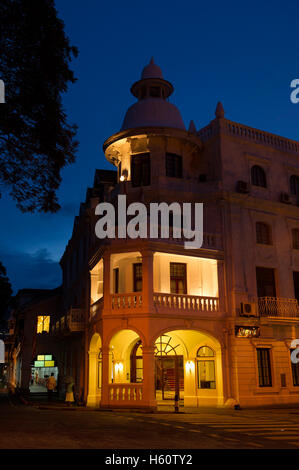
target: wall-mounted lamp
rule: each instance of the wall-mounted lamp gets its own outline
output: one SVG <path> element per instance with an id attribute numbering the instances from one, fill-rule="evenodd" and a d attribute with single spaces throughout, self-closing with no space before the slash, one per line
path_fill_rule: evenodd
<path id="1" fill-rule="evenodd" d="M 186 371 L 188 373 L 194 373 L 195 367 L 195 365 L 193 361 L 189 360 L 188 360 L 185 365 Z"/>
<path id="2" fill-rule="evenodd" d="M 128 172 L 126 169 L 122 171 L 122 173 L 120 177 L 120 181 L 122 182 L 127 180 L 128 176 Z"/>
<path id="3" fill-rule="evenodd" d="M 121 362 L 116 362 L 115 365 L 115 372 L 118 373 L 122 373 L 123 369 L 123 363 Z"/>

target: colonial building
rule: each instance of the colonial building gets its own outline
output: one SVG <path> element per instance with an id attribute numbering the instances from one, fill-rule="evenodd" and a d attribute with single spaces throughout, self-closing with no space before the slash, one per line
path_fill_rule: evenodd
<path id="1" fill-rule="evenodd" d="M 105 141 L 103 148 L 107 160 L 114 166 L 115 170 L 96 170 L 93 187 L 87 190 L 86 198 L 75 221 L 73 233 L 61 260 L 63 276 L 59 305 L 50 312 L 36 307 L 35 318 L 49 315 L 48 342 L 23 363 L 23 368 L 48 355 L 54 356 L 62 382 L 65 375 L 73 375 L 78 391 L 84 395 L 87 406 L 156 408 L 157 404 L 169 403 L 178 394 L 181 405 L 190 407 L 209 406 L 256 406 L 299 403 L 299 366 L 291 362 L 291 341 L 299 336 L 299 163 L 299 143 L 225 119 L 223 106 L 218 102 L 214 119 L 204 128 L 197 131 L 192 121 L 186 130 L 179 111 L 169 100 L 173 90 L 172 84 L 164 79 L 161 70 L 152 60 L 143 70 L 140 80 L 132 85 L 131 92 L 137 100 L 127 111 L 121 129 Z M 202 248 L 186 249 L 183 239 L 175 238 L 172 229 L 168 238 L 120 238 L 101 240 L 95 234 L 96 215 L 95 208 L 101 202 L 112 202 L 116 207 L 118 195 L 126 195 L 127 203 L 142 202 L 147 206 L 151 203 L 203 203 L 204 232 Z M 39 344 L 41 335 L 36 333 L 36 322 L 31 344 Z"/>

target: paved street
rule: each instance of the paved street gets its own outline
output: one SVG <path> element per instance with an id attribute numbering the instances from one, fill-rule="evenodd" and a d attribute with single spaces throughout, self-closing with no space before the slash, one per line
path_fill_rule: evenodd
<path id="1" fill-rule="evenodd" d="M 245 410 L 203 410 L 178 414 L 163 412 L 151 414 L 134 412 L 90 411 L 83 408 L 66 409 L 56 406 L 52 409 L 39 408 L 36 404 L 32 406 L 19 405 L 17 401 L 10 402 L 6 396 L 0 395 L 0 449 L 26 449 L 30 448 L 41 449 L 186 449 L 275 449 L 280 448 L 284 449 L 299 448 L 299 409 Z"/>

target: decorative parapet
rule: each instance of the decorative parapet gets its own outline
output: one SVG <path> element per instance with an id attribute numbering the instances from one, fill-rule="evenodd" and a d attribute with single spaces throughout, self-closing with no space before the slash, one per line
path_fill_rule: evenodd
<path id="1" fill-rule="evenodd" d="M 231 135 L 255 142 L 264 145 L 268 145 L 280 151 L 299 154 L 299 142 L 264 131 L 224 119 L 218 120 L 217 119 L 212 121 L 209 125 L 198 131 L 198 135 L 202 141 L 207 141 L 215 135 L 220 133 L 220 131 L 225 134 Z"/>

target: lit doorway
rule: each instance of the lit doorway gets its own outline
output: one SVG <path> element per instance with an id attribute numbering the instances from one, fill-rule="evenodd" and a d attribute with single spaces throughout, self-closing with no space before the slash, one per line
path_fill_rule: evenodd
<path id="1" fill-rule="evenodd" d="M 34 360 L 31 369 L 31 373 L 30 384 L 29 388 L 31 393 L 47 393 L 47 388 L 46 386 L 47 380 L 51 375 L 53 373 L 57 383 L 58 379 L 58 371 L 57 362 L 54 357 L 50 354 L 45 355 L 38 355 Z"/>
<path id="2" fill-rule="evenodd" d="M 180 401 L 184 396 L 184 360 L 183 355 L 176 353 L 180 348 L 180 344 L 176 344 L 172 337 L 167 335 L 163 335 L 158 338 L 155 344 L 155 381 L 156 397 L 157 401 L 174 400 L 176 395 Z"/>

